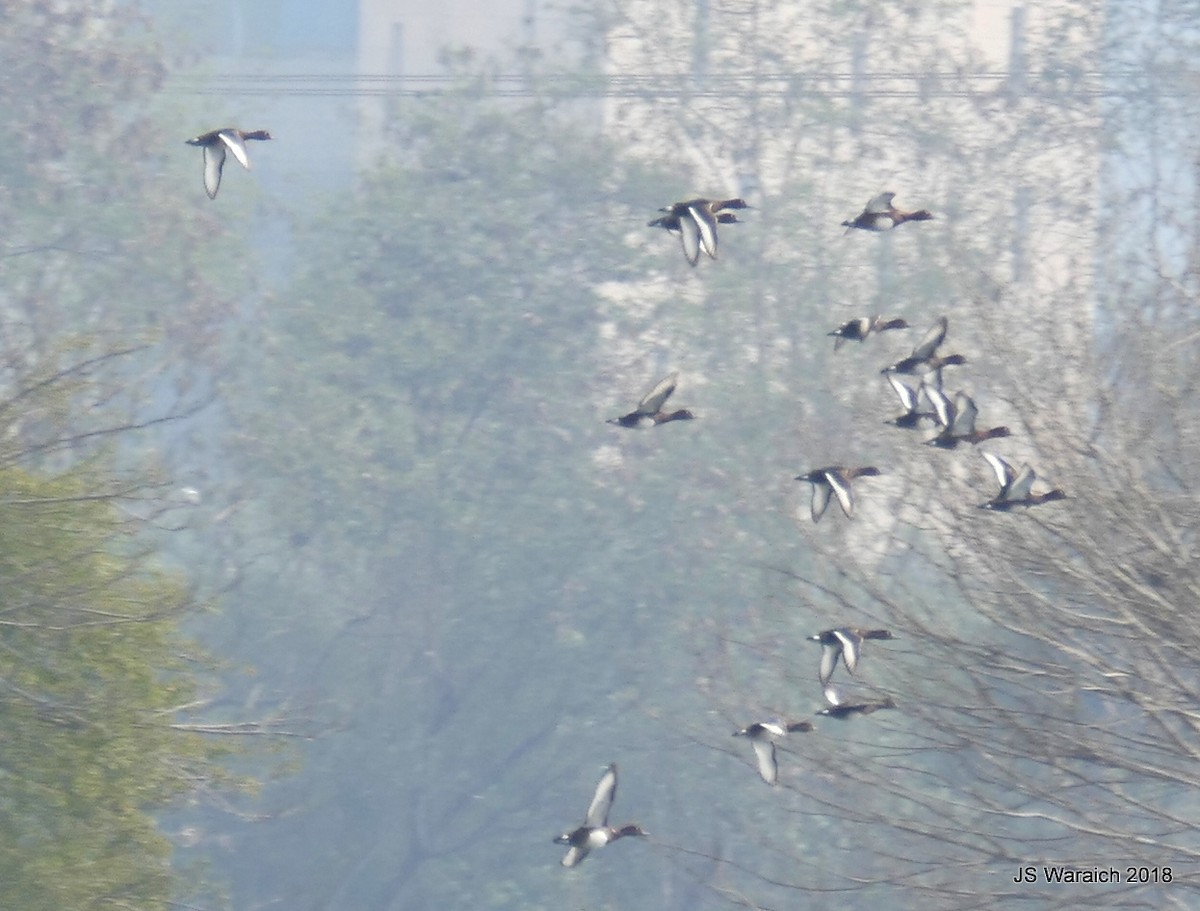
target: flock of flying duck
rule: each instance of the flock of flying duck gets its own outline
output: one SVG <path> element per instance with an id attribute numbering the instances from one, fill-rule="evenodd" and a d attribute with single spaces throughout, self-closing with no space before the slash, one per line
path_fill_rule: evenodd
<path id="1" fill-rule="evenodd" d="M 886 422 L 904 429 L 916 429 L 928 423 L 938 431 L 926 444 L 942 449 L 956 449 L 962 444 L 976 445 L 987 440 L 1011 436 L 1011 431 L 1005 426 L 982 428 L 977 426 L 978 408 L 972 397 L 960 390 L 951 398 L 943 390 L 942 371 L 944 367 L 965 364 L 967 359 L 959 354 L 939 354 L 948 330 L 948 319 L 944 316 L 939 318 L 909 355 L 882 370 L 904 409 L 903 413 Z M 1067 497 L 1061 489 L 1055 489 L 1036 494 L 1031 491 L 1037 474 L 1027 462 L 1018 471 L 997 454 L 979 450 L 997 475 L 998 493 L 979 507 L 995 511 L 1008 511 L 1018 507 L 1029 507 Z M 853 511 L 852 480 L 860 476 L 876 476 L 881 473 L 874 467 L 826 466 L 796 477 L 813 484 L 812 518 L 818 522 L 834 494 L 847 518 Z M 848 339 L 861 341 L 873 333 L 909 327 L 902 318 L 885 319 L 878 315 L 852 320 L 827 334 L 835 337 L 835 351 Z M 919 376 L 920 380 L 915 388 L 901 379 L 902 375 Z M 920 406 L 923 397 L 932 409 L 924 412 Z"/>
<path id="2" fill-rule="evenodd" d="M 816 715 L 843 720 L 896 706 L 890 698 L 879 701 L 845 702 L 831 680 L 840 662 L 851 675 L 856 670 L 864 643 L 868 639 L 889 640 L 897 638 L 888 630 L 845 627 L 826 630 L 809 637 L 823 646 L 817 675 L 829 704 Z M 561 862 L 564 867 L 576 867 L 591 851 L 624 837 L 649 835 L 639 824 L 629 823 L 618 827 L 609 825 L 608 816 L 616 794 L 617 782 L 617 766 L 613 762 L 606 769 L 598 783 L 581 825 L 556 837 L 555 843 L 569 845 L 568 850 Z M 777 742 L 791 733 L 813 731 L 811 722 L 769 720 L 754 723 L 732 734 L 749 739 L 753 748 L 760 777 L 769 785 L 775 785 L 778 779 Z"/>
<path id="3" fill-rule="evenodd" d="M 905 411 L 886 423 L 912 430 L 928 424 L 938 431 L 926 444 L 945 450 L 1012 435 L 1007 427 L 977 428 L 978 408 L 970 396 L 960 390 L 951 398 L 943 392 L 942 368 L 967 363 L 961 354 L 939 354 L 949 328 L 945 315 L 932 326 L 910 354 L 882 370 Z M 841 720 L 896 707 L 892 700 L 847 702 L 831 681 L 839 663 L 853 676 L 866 640 L 896 640 L 888 629 L 830 628 L 809 637 L 823 647 L 817 674 L 827 705 L 815 714 Z M 695 198 L 661 208 L 662 215 L 647 224 L 678 235 L 687 263 L 696 267 L 702 253 L 717 258 L 719 225 L 741 223 L 732 210 L 750 208 L 744 200 Z M 561 864 L 572 868 L 592 851 L 622 837 L 648 834 L 638 825 L 609 826 L 608 817 L 617 789 L 617 768 L 614 762 L 603 773 L 581 825 L 554 840 L 570 846 Z M 980 508 L 1001 511 L 1066 498 L 1059 488 L 1034 495 L 1035 472 L 1027 462 L 1018 471 L 996 454 L 980 450 L 996 475 L 1000 490 Z M 816 468 L 795 478 L 812 484 L 811 518 L 817 523 L 834 497 L 848 519 L 853 515 L 852 480 L 881 474 L 875 466 L 834 466 Z M 760 777 L 771 786 L 778 781 L 777 743 L 789 734 L 814 730 L 810 721 L 759 720 L 733 733 L 752 743 Z M 607 422 L 625 428 L 644 428 L 696 417 L 689 409 L 663 410 L 677 386 L 678 374 L 673 372 L 655 385 L 630 412 Z M 849 230 L 888 231 L 907 221 L 926 221 L 934 217 L 928 210 L 902 211 L 893 206 L 894 193 L 885 192 L 872 199 L 858 216 L 841 224 Z M 861 342 L 873 334 L 910 327 L 904 319 L 875 316 L 852 319 L 827 334 L 834 337 L 835 352 L 847 341 Z M 901 379 L 901 375 L 921 378 L 915 388 Z M 921 398 L 928 402 L 929 410 L 921 410 Z"/>
<path id="4" fill-rule="evenodd" d="M 942 368 L 966 363 L 962 354 L 939 355 L 949 324 L 943 315 L 908 356 L 882 370 L 906 410 L 888 423 L 911 430 L 928 421 L 939 429 L 928 445 L 949 449 L 1011 434 L 1006 427 L 976 429 L 978 410 L 972 398 L 959 390 L 952 400 L 942 392 Z M 846 702 L 831 681 L 839 662 L 853 675 L 865 641 L 896 639 L 889 630 L 842 627 L 825 630 L 808 638 L 823 646 L 817 675 L 828 705 L 815 714 L 841 720 L 895 707 L 893 700 Z M 732 210 L 750 208 L 741 198 L 714 200 L 696 198 L 661 208 L 664 214 L 648 223 L 679 235 L 684 256 L 695 267 L 702 252 L 715 260 L 718 249 L 718 226 L 741 223 Z M 609 826 L 608 818 L 619 780 L 615 762 L 604 771 L 580 826 L 555 838 L 555 842 L 569 846 L 561 865 L 574 868 L 592 851 L 623 837 L 648 835 L 639 825 Z M 251 168 L 245 140 L 271 140 L 266 130 L 243 131 L 232 127 L 209 131 L 185 142 L 202 149 L 204 186 L 209 199 L 216 198 L 228 153 L 247 170 Z M 875 466 L 825 466 L 795 477 L 812 485 L 812 521 L 819 521 L 833 497 L 848 518 L 853 514 L 852 480 L 881 474 Z M 1059 488 L 1033 495 L 1034 471 L 1026 462 L 1018 471 L 998 455 L 981 451 L 996 475 L 1001 490 L 980 508 L 1003 511 L 1066 497 Z M 777 742 L 791 733 L 812 731 L 812 723 L 771 720 L 754 723 L 733 733 L 751 741 L 760 777 L 770 786 L 778 782 Z M 676 389 L 679 374 L 673 372 L 655 385 L 630 412 L 607 422 L 625 428 L 651 427 L 696 417 L 689 409 L 666 412 L 663 407 Z M 841 224 L 849 230 L 887 231 L 907 221 L 932 220 L 929 210 L 903 211 L 893 207 L 894 193 L 885 192 L 872 199 L 858 216 Z M 835 352 L 846 341 L 862 341 L 873 334 L 910 327 L 904 319 L 875 316 L 852 319 L 827 334 L 835 338 Z M 897 374 L 923 377 L 916 389 L 897 378 Z M 920 411 L 920 397 L 926 398 L 933 411 Z"/>
<path id="5" fill-rule="evenodd" d="M 917 429 L 926 421 L 938 430 L 925 444 L 943 449 L 955 449 L 962 444 L 975 445 L 987 440 L 1011 436 L 1010 428 L 999 426 L 984 429 L 977 427 L 978 408 L 972 397 L 960 390 L 951 399 L 943 391 L 942 371 L 944 367 L 965 364 L 967 359 L 959 354 L 938 354 L 948 332 L 948 319 L 944 316 L 939 318 L 909 355 L 882 370 L 904 409 L 903 413 L 886 422 L 905 429 Z M 1018 471 L 997 454 L 979 450 L 996 474 L 1000 490 L 979 508 L 1006 512 L 1017 507 L 1029 507 L 1067 497 L 1060 488 L 1036 494 L 1031 491 L 1037 474 L 1027 462 Z M 879 470 L 871 466 L 861 467 L 828 466 L 797 477 L 813 484 L 812 518 L 819 521 L 833 493 L 847 517 L 852 516 L 853 504 L 851 482 L 855 477 L 879 475 Z M 885 320 L 879 315 L 852 320 L 828 334 L 835 337 L 835 350 L 847 339 L 862 340 L 874 332 L 908 327 L 908 323 L 898 318 Z M 916 389 L 900 379 L 899 375 L 921 376 Z M 921 411 L 921 397 L 928 401 L 931 411 Z"/>
<path id="6" fill-rule="evenodd" d="M 943 316 L 931 327 L 910 354 L 882 370 L 905 411 L 888 422 L 903 429 L 917 429 L 927 422 L 938 430 L 926 444 L 947 450 L 1011 435 L 1008 427 L 977 428 L 978 407 L 969 395 L 960 390 L 951 398 L 943 392 L 942 369 L 966 363 L 964 355 L 938 353 L 948 332 L 948 319 Z M 712 200 L 698 197 L 660 208 L 663 215 L 647 223 L 651 227 L 660 227 L 679 236 L 685 259 L 695 267 L 702 252 L 715 260 L 718 250 L 718 225 L 741 223 L 732 210 L 751 208 L 742 198 Z M 980 451 L 995 473 L 1000 491 L 980 507 L 1000 512 L 1066 498 L 1059 488 L 1035 495 L 1031 490 L 1037 474 L 1027 462 L 1018 470 L 996 454 Z M 847 517 L 853 514 L 852 479 L 880 475 L 880 470 L 872 466 L 852 467 L 837 465 L 814 469 L 795 478 L 813 484 L 811 515 L 817 523 L 834 496 Z M 630 412 L 607 422 L 626 428 L 648 427 L 696 417 L 690 410 L 664 411 L 664 406 L 677 387 L 679 373 L 673 372 L 655 385 Z M 894 207 L 894 192 L 885 192 L 871 199 L 860 214 L 841 224 L 849 230 L 888 231 L 908 221 L 926 221 L 935 217 L 926 209 L 907 211 Z M 847 341 L 861 342 L 873 334 L 910 327 L 904 319 L 876 316 L 853 318 L 827 334 L 835 338 L 835 352 Z M 921 377 L 915 388 L 898 377 L 904 375 Z M 923 397 L 931 410 L 920 410 Z"/>

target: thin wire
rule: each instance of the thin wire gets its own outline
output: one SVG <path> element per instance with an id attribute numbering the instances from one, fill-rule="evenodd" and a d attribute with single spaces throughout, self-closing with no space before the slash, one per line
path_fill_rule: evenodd
<path id="1" fill-rule="evenodd" d="M 234 73 L 169 77 L 164 91 L 182 95 L 333 97 L 417 97 L 465 87 L 489 97 L 529 98 L 549 95 L 614 98 L 716 97 L 755 98 L 840 97 L 865 98 L 972 98 L 1004 87 L 1010 77 L 1004 72 L 984 72 L 952 77 L 956 87 L 942 88 L 937 84 L 946 74 L 916 71 L 866 74 L 838 73 L 815 75 L 776 73 L 750 75 L 618 74 L 603 76 L 557 76 L 552 84 L 544 84 L 527 74 L 496 74 L 467 78 L 450 74 L 416 74 L 410 75 L 310 73 L 302 74 Z M 1138 85 L 1134 77 L 1152 75 L 1139 70 L 1109 72 L 1091 71 L 1076 75 L 1068 86 L 1059 86 L 1052 73 L 1044 75 L 1042 83 L 1026 77 L 1022 97 L 1082 98 L 1195 97 L 1190 91 L 1163 89 L 1147 80 Z"/>

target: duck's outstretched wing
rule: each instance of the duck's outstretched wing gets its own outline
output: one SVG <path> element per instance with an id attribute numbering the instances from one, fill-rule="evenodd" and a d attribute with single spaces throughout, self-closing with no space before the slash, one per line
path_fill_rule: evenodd
<path id="1" fill-rule="evenodd" d="M 241 136 L 236 132 L 229 129 L 218 131 L 218 137 L 226 148 L 231 152 L 238 161 L 245 169 L 250 170 L 251 166 L 245 144 Z"/>
<path id="2" fill-rule="evenodd" d="M 203 146 L 204 183 L 206 192 L 210 199 L 215 199 L 219 190 L 223 168 L 226 157 L 226 147 L 222 144 L 212 144 Z"/>
<path id="3" fill-rule="evenodd" d="M 1029 464 L 1025 463 L 1013 479 L 1005 497 L 1006 501 L 1018 502 L 1026 500 L 1030 495 L 1033 483 L 1036 479 L 1036 474 Z"/>
<path id="4" fill-rule="evenodd" d="M 956 415 L 955 408 L 940 389 L 930 386 L 925 386 L 925 393 L 934 409 L 937 422 L 942 428 L 950 428 L 954 422 Z"/>
<path id="5" fill-rule="evenodd" d="M 570 868 L 578 864 L 586 857 L 589 852 L 588 848 L 584 846 L 571 846 L 561 861 L 562 866 Z"/>
<path id="6" fill-rule="evenodd" d="M 906 384 L 899 380 L 891 373 L 887 373 L 886 376 L 890 384 L 907 412 L 913 412 L 916 410 L 918 401 L 918 393 Z"/>
<path id="7" fill-rule="evenodd" d="M 639 403 L 636 412 L 637 414 L 654 415 L 661 411 L 663 406 L 673 393 L 676 387 L 678 379 L 678 372 L 673 372 L 657 383 L 642 399 Z"/>
<path id="8" fill-rule="evenodd" d="M 852 489 L 849 480 L 838 471 L 830 470 L 825 475 L 829 488 L 836 496 L 840 506 L 847 518 L 851 518 L 853 514 L 853 502 Z"/>
<path id="9" fill-rule="evenodd" d="M 688 207 L 688 212 L 695 224 L 698 234 L 700 245 L 703 251 L 713 259 L 717 257 L 718 240 L 717 233 L 717 221 L 715 217 L 705 204 L 693 204 Z"/>
<path id="10" fill-rule="evenodd" d="M 775 745 L 771 740 L 764 738 L 751 740 L 756 757 L 760 777 L 769 785 L 773 785 L 777 782 L 778 770 Z"/>
<path id="11" fill-rule="evenodd" d="M 841 652 L 843 660 L 848 671 L 853 674 L 857 667 L 860 646 L 862 641 L 859 636 L 847 629 L 837 629 L 832 631 L 841 644 Z"/>
<path id="12" fill-rule="evenodd" d="M 693 266 L 697 265 L 701 247 L 701 235 L 698 223 L 686 213 L 678 218 L 678 227 L 680 234 L 682 250 L 689 264 Z"/>
<path id="13" fill-rule="evenodd" d="M 944 340 L 948 330 L 948 317 L 942 316 L 914 348 L 911 357 L 921 360 L 927 360 L 933 355 Z"/>
<path id="14" fill-rule="evenodd" d="M 811 515 L 814 523 L 818 522 L 827 509 L 833 489 L 826 475 L 820 474 L 808 479 L 813 486 L 811 506 Z"/>
<path id="15" fill-rule="evenodd" d="M 952 437 L 966 437 L 974 433 L 978 409 L 971 397 L 960 391 L 955 395 L 955 409 L 949 432 Z"/>
<path id="16" fill-rule="evenodd" d="M 615 798 L 617 783 L 617 767 L 614 762 L 606 770 L 598 783 L 592 800 L 588 808 L 584 825 L 590 828 L 596 828 L 606 826 L 610 809 Z M 564 857 L 564 865 L 568 865 Z"/>
<path id="17" fill-rule="evenodd" d="M 894 192 L 884 192 L 868 201 L 864 210 L 863 214 L 883 214 L 890 211 L 895 194 Z"/>
<path id="18" fill-rule="evenodd" d="M 842 653 L 842 646 L 840 642 L 823 644 L 819 668 L 819 681 L 823 687 L 827 685 L 836 667 L 838 660 Z"/>
<path id="19" fill-rule="evenodd" d="M 1016 474 L 1015 470 L 1007 461 L 991 452 L 981 451 L 981 455 L 987 460 L 995 474 L 1000 488 L 1000 497 L 1007 493 Z"/>

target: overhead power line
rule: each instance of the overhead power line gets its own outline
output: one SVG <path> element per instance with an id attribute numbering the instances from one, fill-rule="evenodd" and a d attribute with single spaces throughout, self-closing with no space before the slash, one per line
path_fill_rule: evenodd
<path id="1" fill-rule="evenodd" d="M 316 97 L 416 97 L 439 94 L 456 89 L 471 90 L 491 97 L 522 98 L 553 96 L 609 98 L 675 98 L 680 96 L 749 98 L 836 97 L 969 98 L 1002 91 L 1009 85 L 1007 72 L 982 72 L 963 75 L 924 71 L 857 74 L 850 72 L 815 74 L 777 73 L 696 75 L 619 73 L 604 76 L 523 74 L 517 73 L 491 74 L 469 77 L 447 74 L 390 75 L 309 73 L 289 74 L 240 73 L 176 76 L 169 78 L 165 91 L 184 95 Z M 1165 85 L 1143 70 L 1115 72 L 1025 74 L 1022 95 L 1034 97 L 1108 98 L 1123 97 L 1194 97 L 1184 86 Z"/>

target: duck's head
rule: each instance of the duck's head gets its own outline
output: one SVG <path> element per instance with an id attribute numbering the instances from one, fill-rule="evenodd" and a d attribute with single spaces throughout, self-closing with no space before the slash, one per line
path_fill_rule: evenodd
<path id="1" fill-rule="evenodd" d="M 655 417 L 655 423 L 663 423 L 678 420 L 695 420 L 695 415 L 689 410 L 685 409 L 681 409 L 671 413 Z"/>

